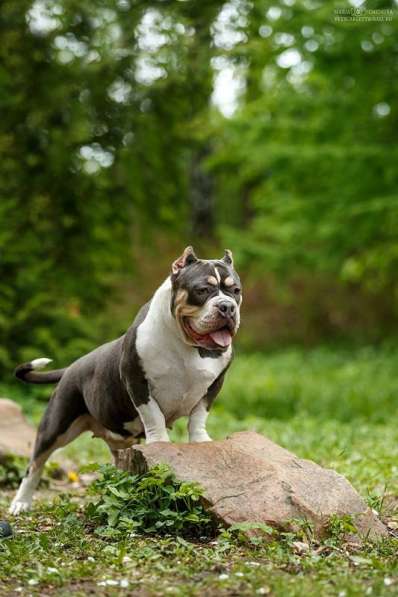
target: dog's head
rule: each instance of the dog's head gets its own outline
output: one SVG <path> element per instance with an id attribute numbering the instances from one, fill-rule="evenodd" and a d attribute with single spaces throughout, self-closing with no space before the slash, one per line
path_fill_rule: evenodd
<path id="1" fill-rule="evenodd" d="M 172 285 L 171 310 L 181 331 L 183 339 L 187 344 L 212 350 L 224 351 L 229 347 L 238 329 L 240 321 L 240 307 L 242 300 L 241 285 L 239 277 L 233 266 L 232 253 L 227 249 L 223 258 L 218 260 L 202 260 L 197 258 L 191 246 L 187 247 L 179 258 L 172 265 L 171 281 Z"/>

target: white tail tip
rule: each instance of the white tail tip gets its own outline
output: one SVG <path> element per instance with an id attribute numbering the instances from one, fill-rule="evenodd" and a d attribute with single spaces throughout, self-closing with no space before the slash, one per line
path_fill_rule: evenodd
<path id="1" fill-rule="evenodd" d="M 44 358 L 39 358 L 31 361 L 31 365 L 33 369 L 41 369 L 45 367 L 51 362 L 52 362 L 52 359 Z"/>

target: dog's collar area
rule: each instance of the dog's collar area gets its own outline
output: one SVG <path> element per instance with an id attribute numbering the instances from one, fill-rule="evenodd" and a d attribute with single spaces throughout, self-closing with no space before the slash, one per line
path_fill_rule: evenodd
<path id="1" fill-rule="evenodd" d="M 229 347 L 227 347 L 223 349 L 208 349 L 199 346 L 195 348 L 197 349 L 200 356 L 200 357 L 205 358 L 218 358 L 222 356 L 228 348 Z"/>

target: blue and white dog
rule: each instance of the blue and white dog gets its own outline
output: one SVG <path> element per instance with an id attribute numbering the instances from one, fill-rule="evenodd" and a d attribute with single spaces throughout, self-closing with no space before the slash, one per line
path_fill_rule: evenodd
<path id="1" fill-rule="evenodd" d="M 17 377 L 26 382 L 40 384 L 58 382 L 39 427 L 32 458 L 27 472 L 10 507 L 11 513 L 16 514 L 29 509 L 45 462 L 54 450 L 69 443 L 83 432 L 89 430 L 106 441 L 114 455 L 118 449 L 127 448 L 144 436 L 147 442 L 169 442 L 168 430 L 179 417 L 187 416 L 190 442 L 211 441 L 205 427 L 210 406 L 222 387 L 224 376 L 232 357 L 232 340 L 239 327 L 242 296 L 240 279 L 233 266 L 232 254 L 227 249 L 223 258 L 218 260 L 201 260 L 196 257 L 192 247 L 187 247 L 182 254 L 172 265 L 171 273 L 147 304 L 143 306 L 125 335 L 96 349 L 63 369 L 40 373 L 35 370 L 45 367 L 51 361 L 41 358 L 19 366 L 16 370 Z"/>

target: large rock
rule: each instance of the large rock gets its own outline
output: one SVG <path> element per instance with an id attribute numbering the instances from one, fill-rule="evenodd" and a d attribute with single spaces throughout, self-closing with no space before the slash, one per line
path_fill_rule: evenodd
<path id="1" fill-rule="evenodd" d="M 35 439 L 36 431 L 26 420 L 19 405 L 8 399 L 0 399 L 0 456 L 9 454 L 28 457 L 31 455 Z"/>
<path id="2" fill-rule="evenodd" d="M 374 537 L 385 535 L 386 529 L 346 479 L 332 470 L 323 468 L 311 461 L 301 459 L 268 439 L 254 432 L 240 432 L 223 441 L 189 444 L 156 443 L 147 445 L 138 445 L 128 450 L 119 451 L 118 466 L 133 473 L 142 472 L 159 463 L 166 463 L 172 468 L 178 480 L 199 482 L 204 491 L 204 503 L 224 525 L 229 526 L 235 523 L 252 522 L 266 523 L 281 530 L 289 530 L 293 519 L 305 519 L 312 522 L 318 535 L 323 534 L 332 515 L 352 515 L 360 534 L 369 534 Z"/>

